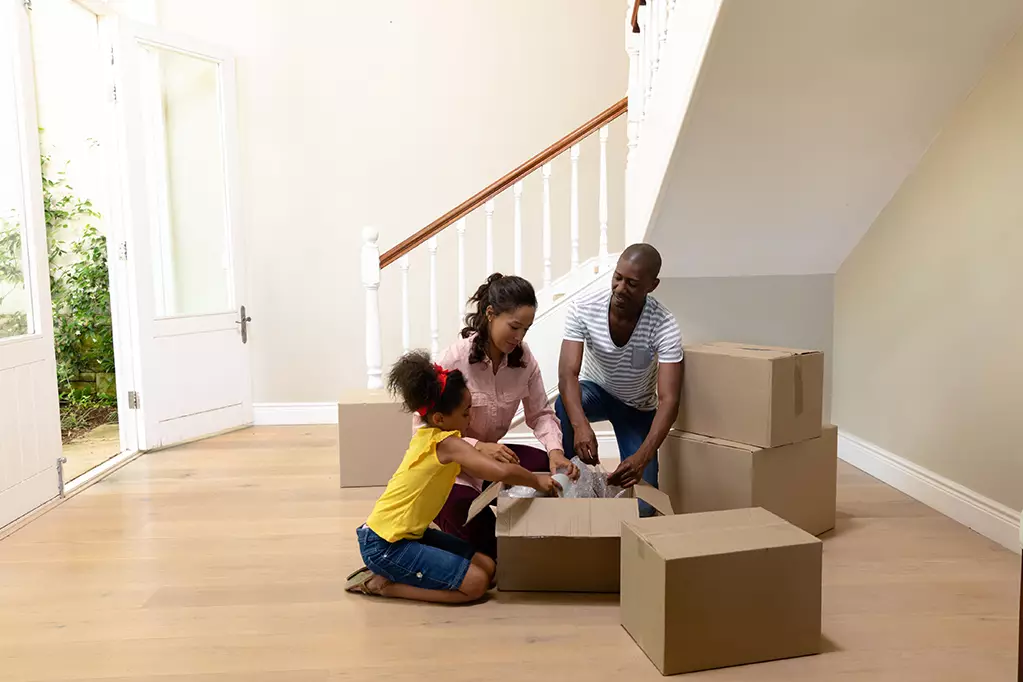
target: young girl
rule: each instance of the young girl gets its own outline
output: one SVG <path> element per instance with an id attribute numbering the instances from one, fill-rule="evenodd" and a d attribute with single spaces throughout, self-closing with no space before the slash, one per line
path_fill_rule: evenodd
<path id="1" fill-rule="evenodd" d="M 345 590 L 373 595 L 441 603 L 464 603 L 480 599 L 491 585 L 496 569 L 493 559 L 476 552 L 468 542 L 429 527 L 446 500 L 457 477 L 463 471 L 481 479 L 528 486 L 549 495 L 558 485 L 547 476 L 539 477 L 514 463 L 501 462 L 486 456 L 460 438 L 468 424 L 472 399 L 461 371 L 448 371 L 432 363 L 427 352 L 414 351 L 397 360 L 388 377 L 389 390 L 401 397 L 407 409 L 420 415 L 424 425 L 416 431 L 403 460 L 368 518 L 357 534 L 365 567 L 349 576 Z"/>

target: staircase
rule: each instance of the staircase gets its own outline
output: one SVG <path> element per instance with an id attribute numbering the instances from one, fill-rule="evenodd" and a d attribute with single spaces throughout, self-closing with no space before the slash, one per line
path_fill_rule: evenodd
<path id="1" fill-rule="evenodd" d="M 455 339 L 460 329 L 466 300 L 479 282 L 467 280 L 467 224 L 482 209 L 485 227 L 484 252 L 478 256 L 488 274 L 494 271 L 496 243 L 511 241 L 512 273 L 522 275 L 539 259 L 541 282 L 537 282 L 538 312 L 527 341 L 538 360 L 550 396 L 557 394 L 559 345 L 569 304 L 578 294 L 596 287 L 610 287 L 610 269 L 617 255 L 608 251 L 611 237 L 618 244 L 634 241 L 625 225 L 631 185 L 642 181 L 642 174 L 630 174 L 627 168 L 608 168 L 612 123 L 628 113 L 625 140 L 615 139 L 613 144 L 627 146 L 627 154 L 616 155 L 630 165 L 641 152 L 645 113 L 655 96 L 660 54 L 670 41 L 669 25 L 678 0 L 629 0 L 623 25 L 630 64 L 629 97 L 619 101 L 381 255 L 378 230 L 367 226 L 362 233 L 361 272 L 366 304 L 366 365 L 368 389 L 382 389 L 384 368 L 393 358 L 394 352 L 384 354 L 384 344 L 400 335 L 402 352 L 410 350 L 419 330 L 414 328 L 415 302 L 427 300 L 430 350 L 434 354 Z M 596 137 L 599 162 L 596 193 L 598 208 L 596 225 L 583 225 L 580 219 L 581 176 L 579 169 L 581 151 L 587 140 Z M 539 172 L 542 182 L 542 230 L 539 248 L 524 237 L 523 197 L 528 177 Z M 558 220 L 551 206 L 554 200 L 552 176 L 557 160 L 567 154 L 569 159 L 568 221 Z M 400 309 L 381 314 L 381 286 L 396 263 L 399 276 Z M 512 192 L 513 216 L 510 235 L 495 233 L 494 216 L 500 196 Z M 457 268 L 442 268 L 439 261 L 439 237 L 453 226 L 456 240 Z M 625 186 L 620 188 L 626 205 L 622 218 L 613 222 L 609 215 L 609 189 L 609 177 L 620 178 Z M 429 275 L 425 288 L 411 276 L 411 256 L 426 246 Z M 457 320 L 439 314 L 442 289 L 458 296 Z M 554 244 L 567 243 L 570 254 L 567 270 L 558 273 L 552 256 Z M 582 253 L 581 244 L 588 228 L 597 230 L 596 253 Z M 420 291 L 428 288 L 427 299 Z"/>

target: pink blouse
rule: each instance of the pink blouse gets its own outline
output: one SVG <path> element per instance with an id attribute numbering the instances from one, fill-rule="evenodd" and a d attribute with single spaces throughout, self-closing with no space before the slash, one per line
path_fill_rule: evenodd
<path id="1" fill-rule="evenodd" d="M 546 451 L 562 450 L 562 433 L 560 423 L 548 401 L 538 363 L 526 344 L 522 345 L 524 366 L 519 368 L 508 367 L 506 355 L 495 374 L 490 359 L 485 355 L 479 363 L 470 364 L 469 359 L 473 337 L 459 340 L 443 351 L 437 361 L 444 369 L 459 369 L 466 379 L 472 398 L 469 429 L 463 435 L 466 440 L 474 445 L 479 441 L 496 443 L 507 434 L 520 403 L 524 406 L 525 421 Z M 456 482 L 482 490 L 482 481 L 463 473 Z M 416 427 L 421 424 L 417 416 Z"/>

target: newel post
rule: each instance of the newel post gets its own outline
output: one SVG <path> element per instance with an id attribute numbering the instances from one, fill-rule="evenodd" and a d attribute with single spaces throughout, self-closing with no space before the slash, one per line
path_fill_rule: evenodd
<path id="1" fill-rule="evenodd" d="M 371 227 L 364 227 L 362 232 L 361 267 L 362 282 L 365 292 L 365 308 L 366 312 L 365 329 L 367 377 L 367 389 L 379 389 L 383 387 L 382 376 L 382 359 L 379 300 L 380 271 L 378 242 L 379 234 L 378 229 Z"/>

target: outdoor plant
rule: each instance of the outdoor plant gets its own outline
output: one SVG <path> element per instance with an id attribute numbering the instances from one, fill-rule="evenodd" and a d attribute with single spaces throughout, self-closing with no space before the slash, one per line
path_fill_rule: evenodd
<path id="1" fill-rule="evenodd" d="M 100 217 L 89 200 L 79 197 L 68 183 L 65 170 L 51 172 L 51 158 L 42 156 L 43 192 L 58 381 L 61 401 L 62 428 L 67 436 L 116 418 L 116 398 L 73 386 L 74 380 L 84 374 L 114 373 L 114 356 L 106 237 L 89 221 Z M 0 218 L 0 303 L 24 282 L 20 223 Z M 23 334 L 28 330 L 24 313 L 0 315 L 0 336 Z"/>

